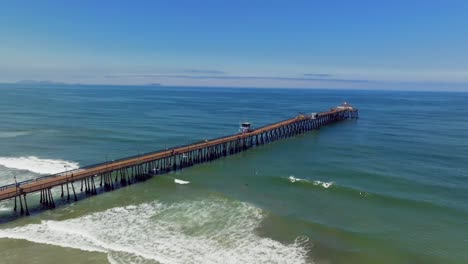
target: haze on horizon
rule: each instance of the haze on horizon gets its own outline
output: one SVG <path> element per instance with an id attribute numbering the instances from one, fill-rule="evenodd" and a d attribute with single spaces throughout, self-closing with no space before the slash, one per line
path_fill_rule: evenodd
<path id="1" fill-rule="evenodd" d="M 159 83 L 166 85 L 307 88 L 394 89 L 423 90 L 468 90 L 468 36 L 466 28 L 468 24 L 468 1 L 455 0 L 373 1 L 168 1 L 26 1 L 21 0 L 0 2 L 0 82 L 14 82 L 24 80 L 48 80 L 67 83 L 100 84 L 140 84 Z"/>

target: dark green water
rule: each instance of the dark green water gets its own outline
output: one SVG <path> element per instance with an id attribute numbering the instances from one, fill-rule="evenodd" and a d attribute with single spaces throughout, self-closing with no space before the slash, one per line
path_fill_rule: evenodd
<path id="1" fill-rule="evenodd" d="M 33 216 L 7 221 L 0 225 L 0 247 L 4 263 L 306 263 L 468 263 L 468 181 L 466 155 L 468 151 L 468 94 L 382 91 L 344 91 L 256 89 L 75 86 L 29 87 L 14 85 L 0 85 L 0 184 L 12 183 L 13 173 L 21 180 L 63 170 L 64 166 L 81 166 L 237 132 L 239 121 L 249 121 L 259 126 L 297 115 L 301 112 L 316 112 L 328 109 L 346 100 L 360 108 L 360 119 L 332 125 L 317 131 L 250 150 L 240 154 L 151 179 L 145 182 L 46 211 L 34 211 Z M 11 219 L 11 202 L 0 203 L 0 218 Z M 30 206 L 37 206 L 37 197 L 30 197 Z M 174 183 L 174 179 L 190 181 L 184 185 Z"/>

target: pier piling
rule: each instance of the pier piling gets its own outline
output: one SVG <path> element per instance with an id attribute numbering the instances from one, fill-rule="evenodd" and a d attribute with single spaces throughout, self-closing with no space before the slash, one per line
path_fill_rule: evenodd
<path id="1" fill-rule="evenodd" d="M 302 115 L 250 131 L 210 140 L 206 140 L 185 146 L 177 147 L 118 160 L 94 165 L 79 169 L 70 174 L 64 173 L 43 177 L 18 183 L 18 185 L 12 184 L 0 187 L 0 201 L 14 198 L 14 211 L 17 211 L 17 199 L 19 197 L 20 215 L 29 214 L 26 198 L 26 194 L 40 192 L 39 203 L 46 208 L 55 208 L 56 205 L 53 196 L 52 188 L 60 186 L 62 199 L 64 195 L 64 184 L 66 185 L 67 201 L 70 201 L 70 194 L 69 183 L 71 186 L 75 202 L 78 200 L 74 184 L 76 180 L 80 181 L 80 192 L 84 190 L 86 195 L 95 195 L 99 192 L 96 186 L 96 181 L 99 176 L 99 187 L 106 191 L 110 191 L 122 186 L 145 180 L 152 176 L 179 170 L 198 164 L 208 162 L 244 151 L 256 146 L 265 145 L 277 140 L 289 138 L 312 130 L 319 129 L 323 126 L 346 119 L 358 119 L 358 110 L 346 103 L 329 111 L 307 115 Z"/>

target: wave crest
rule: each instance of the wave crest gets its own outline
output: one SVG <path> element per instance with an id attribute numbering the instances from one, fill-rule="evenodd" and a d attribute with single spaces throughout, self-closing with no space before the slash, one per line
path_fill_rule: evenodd
<path id="1" fill-rule="evenodd" d="M 317 180 L 313 181 L 312 184 L 316 186 L 320 186 L 327 189 L 331 187 L 334 183 L 335 182 L 325 182 Z M 293 183 L 298 182 L 312 183 L 309 180 L 305 179 L 297 178 L 291 175 L 291 176 L 288 177 L 288 180 Z"/>

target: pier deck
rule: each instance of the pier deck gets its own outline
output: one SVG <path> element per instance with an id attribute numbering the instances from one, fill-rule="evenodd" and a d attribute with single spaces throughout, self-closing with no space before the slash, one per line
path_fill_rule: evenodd
<path id="1" fill-rule="evenodd" d="M 338 107 L 325 112 L 321 112 L 314 115 L 302 115 L 256 129 L 250 132 L 236 134 L 154 152 L 90 166 L 83 168 L 46 176 L 18 183 L 0 187 L 0 201 L 15 198 L 15 212 L 17 207 L 16 199 L 19 198 L 22 213 L 29 214 L 26 199 L 27 194 L 41 192 L 40 203 L 48 208 L 55 206 L 51 188 L 61 186 L 62 190 L 61 198 L 64 196 L 64 184 L 66 187 L 68 200 L 70 200 L 70 193 L 69 184 L 72 189 L 75 200 L 77 200 L 74 183 L 81 182 L 81 192 L 85 188 L 86 194 L 97 194 L 95 179 L 100 178 L 100 186 L 104 185 L 104 190 L 111 190 L 118 185 L 123 186 L 139 181 L 146 176 L 165 173 L 240 152 L 254 146 L 265 144 L 273 141 L 303 133 L 340 120 L 359 117 L 357 109 L 349 107 L 342 108 Z M 22 198 L 25 204 L 25 210 L 23 209 Z"/>

